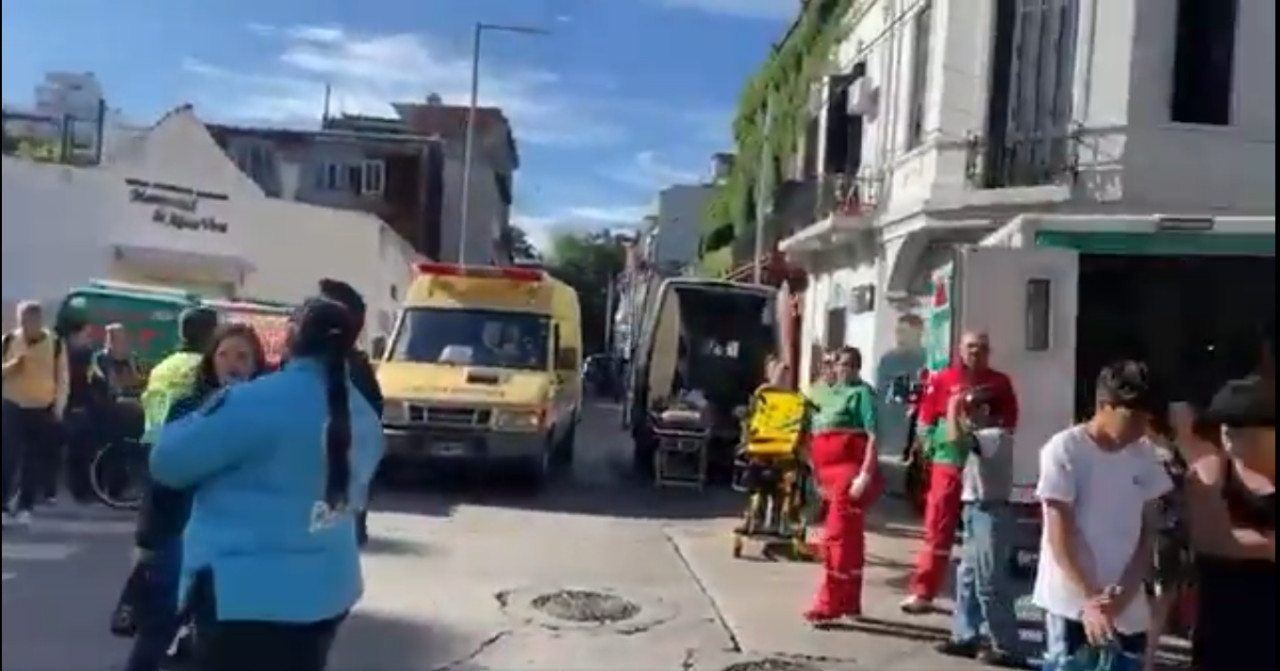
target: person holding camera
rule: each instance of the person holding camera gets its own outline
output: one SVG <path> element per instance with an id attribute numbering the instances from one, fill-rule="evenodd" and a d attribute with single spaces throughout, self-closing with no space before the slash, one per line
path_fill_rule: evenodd
<path id="1" fill-rule="evenodd" d="M 1009 376 L 989 366 L 990 342 L 986 333 L 966 332 L 961 337 L 957 363 L 931 376 L 920 403 L 918 422 L 929 464 L 924 523 L 924 543 L 917 555 L 908 587 L 910 596 L 901 603 L 900 609 L 907 614 L 924 614 L 934 611 L 933 601 L 941 590 L 947 572 L 962 508 L 963 470 L 971 452 L 945 436 L 949 401 L 960 391 L 983 386 L 989 395 L 989 415 L 993 424 L 1011 433 L 1017 428 L 1018 402 Z"/>
<path id="2" fill-rule="evenodd" d="M 1026 662 L 1018 653 L 1020 643 L 1014 595 L 1007 571 L 1014 520 L 1008 504 L 1012 491 L 1013 469 L 1013 444 L 1011 432 L 999 425 L 992 413 L 993 397 L 988 387 L 959 388 L 948 400 L 943 439 L 966 454 L 961 480 L 962 547 L 955 580 L 956 595 L 949 640 L 938 647 L 940 653 L 950 656 L 974 658 L 987 664 L 1010 668 L 1022 668 Z"/>

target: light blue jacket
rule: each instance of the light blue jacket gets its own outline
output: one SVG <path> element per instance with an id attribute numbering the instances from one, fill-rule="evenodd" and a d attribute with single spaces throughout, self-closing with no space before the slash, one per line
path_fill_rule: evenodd
<path id="1" fill-rule="evenodd" d="M 194 489 L 192 513 L 185 534 L 181 595 L 186 595 L 197 571 L 211 568 L 218 619 L 308 623 L 337 616 L 352 608 L 361 596 L 363 586 L 353 513 L 365 505 L 369 484 L 383 451 L 380 417 L 354 388 L 348 387 L 352 436 L 350 456 L 352 468 L 349 508 L 332 515 L 324 504 L 326 463 L 322 437 L 327 416 L 322 365 L 311 359 L 292 360 L 279 372 L 224 389 L 198 411 L 164 427 L 150 456 L 151 475 L 158 483 L 177 489 Z"/>

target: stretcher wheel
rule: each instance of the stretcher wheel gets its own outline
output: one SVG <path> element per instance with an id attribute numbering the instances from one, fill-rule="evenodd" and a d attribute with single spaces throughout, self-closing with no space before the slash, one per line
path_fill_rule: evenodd
<path id="1" fill-rule="evenodd" d="M 742 557 L 744 549 L 744 541 L 741 536 L 735 535 L 732 548 L 732 558 L 738 559 Z"/>

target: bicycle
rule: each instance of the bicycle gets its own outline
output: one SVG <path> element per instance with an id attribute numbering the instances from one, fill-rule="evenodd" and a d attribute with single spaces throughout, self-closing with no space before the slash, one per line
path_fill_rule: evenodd
<path id="1" fill-rule="evenodd" d="M 110 443 L 98 450 L 89 466 L 89 483 L 94 497 L 106 507 L 117 510 L 137 510 L 141 505 L 148 481 L 147 470 L 148 452 L 146 446 L 136 440 L 128 439 Z"/>

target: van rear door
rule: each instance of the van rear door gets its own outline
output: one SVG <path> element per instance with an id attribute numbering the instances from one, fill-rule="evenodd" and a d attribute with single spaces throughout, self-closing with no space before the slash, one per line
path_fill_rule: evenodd
<path id="1" fill-rule="evenodd" d="M 1014 501 L 1031 502 L 1038 474 L 1039 450 L 1052 435 L 1074 423 L 1076 364 L 1076 321 L 1078 297 L 1078 252 L 1054 248 L 1018 248 L 970 246 L 959 248 L 954 268 L 952 298 L 955 335 L 968 330 L 990 334 L 992 366 L 1011 376 L 1021 410 L 1015 438 Z"/>

